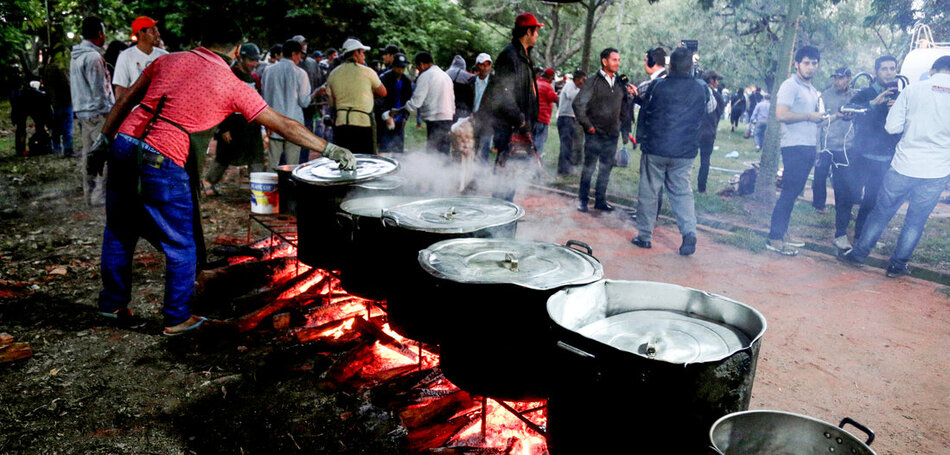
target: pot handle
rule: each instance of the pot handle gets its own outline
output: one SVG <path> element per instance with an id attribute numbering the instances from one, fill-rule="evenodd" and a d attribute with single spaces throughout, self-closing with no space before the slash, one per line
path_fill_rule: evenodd
<path id="1" fill-rule="evenodd" d="M 350 214 L 343 212 L 336 212 L 336 220 L 339 227 L 345 232 L 351 233 L 348 240 L 353 241 L 353 233 L 356 229 L 357 225 L 354 219 Z"/>
<path id="2" fill-rule="evenodd" d="M 711 452 L 710 453 L 721 455 L 726 455 L 716 447 L 714 446 L 710 446 L 709 448 Z"/>
<path id="3" fill-rule="evenodd" d="M 573 248 L 574 247 L 581 247 L 585 249 L 588 256 L 593 256 L 592 248 L 586 243 L 575 240 L 568 240 L 565 245 L 565 246 Z"/>
<path id="4" fill-rule="evenodd" d="M 875 438 L 875 434 L 871 429 L 864 425 L 848 417 L 847 418 L 842 419 L 838 427 L 843 429 L 846 424 L 849 424 L 857 428 L 866 434 L 868 438 L 865 443 L 869 447 Z"/>
<path id="5" fill-rule="evenodd" d="M 381 221 L 384 227 L 399 227 L 399 223 L 395 217 L 390 214 L 386 211 L 384 211 L 381 216 Z"/>
<path id="6" fill-rule="evenodd" d="M 596 356 L 585 351 L 565 343 L 562 341 L 558 341 L 557 346 L 561 349 L 581 357 L 591 359 L 596 359 Z"/>

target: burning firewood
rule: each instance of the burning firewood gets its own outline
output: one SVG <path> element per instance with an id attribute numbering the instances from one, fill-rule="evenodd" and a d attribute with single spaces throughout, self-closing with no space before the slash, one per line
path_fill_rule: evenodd
<path id="1" fill-rule="evenodd" d="M 247 262 L 210 270 L 203 270 L 199 272 L 196 281 L 196 294 L 200 296 L 208 296 L 209 298 L 229 300 L 257 289 L 269 287 L 276 279 L 293 272 L 295 267 L 294 258 L 281 257 L 267 260 Z"/>
<path id="2" fill-rule="evenodd" d="M 474 421 L 478 417 L 478 413 L 467 413 L 457 417 L 423 428 L 416 429 L 409 432 L 407 439 L 410 453 L 424 453 L 423 451 L 433 447 L 441 447 L 445 445 L 450 438 Z"/>
<path id="3" fill-rule="evenodd" d="M 422 452 L 428 454 L 453 455 L 504 455 L 508 453 L 507 448 L 492 448 L 466 447 L 442 447 L 430 449 Z"/>
<path id="4" fill-rule="evenodd" d="M 358 346 L 345 354 L 339 359 L 327 370 L 325 379 L 322 385 L 332 390 L 335 390 L 347 384 L 349 380 L 359 373 L 361 369 L 372 362 L 375 358 L 373 352 L 374 339 L 365 339 Z"/>
<path id="5" fill-rule="evenodd" d="M 466 392 L 459 390 L 446 396 L 427 401 L 418 405 L 412 406 L 401 411 L 399 415 L 404 426 L 411 430 L 427 426 L 432 422 L 444 420 L 466 409 L 473 408 L 478 405 L 478 401 L 474 399 Z"/>

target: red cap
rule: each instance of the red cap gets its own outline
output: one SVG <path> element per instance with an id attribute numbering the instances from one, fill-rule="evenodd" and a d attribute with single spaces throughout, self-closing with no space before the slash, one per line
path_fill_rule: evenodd
<path id="1" fill-rule="evenodd" d="M 551 68 L 546 68 L 543 72 L 543 74 L 545 77 L 552 78 L 555 76 L 555 73 L 553 69 Z"/>
<path id="2" fill-rule="evenodd" d="M 533 14 L 529 13 L 524 13 L 517 16 L 515 23 L 515 27 L 544 27 L 544 24 L 539 23 Z"/>
<path id="3" fill-rule="evenodd" d="M 140 16 L 133 21 L 132 26 L 132 37 L 134 37 L 140 30 L 156 26 L 158 22 L 151 18 L 146 16 Z"/>

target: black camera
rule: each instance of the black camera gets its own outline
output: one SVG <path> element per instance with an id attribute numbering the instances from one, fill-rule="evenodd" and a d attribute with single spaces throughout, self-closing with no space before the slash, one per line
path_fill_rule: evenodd
<path id="1" fill-rule="evenodd" d="M 694 40 L 689 39 L 685 40 L 681 40 L 680 45 L 681 47 L 685 47 L 689 50 L 694 54 L 698 52 L 698 40 Z"/>
<path id="2" fill-rule="evenodd" d="M 888 94 L 887 98 L 894 100 L 899 96 L 900 90 L 898 82 L 896 80 L 891 82 L 882 84 L 882 87 L 885 91 L 890 90 L 894 90 Z"/>

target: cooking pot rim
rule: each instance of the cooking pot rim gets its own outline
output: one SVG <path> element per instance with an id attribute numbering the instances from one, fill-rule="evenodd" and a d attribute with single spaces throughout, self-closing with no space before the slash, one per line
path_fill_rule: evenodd
<path id="1" fill-rule="evenodd" d="M 595 340 L 580 333 L 573 329 L 564 326 L 551 315 L 552 304 L 562 297 L 561 296 L 579 288 L 616 283 L 642 284 L 654 286 L 676 287 L 688 291 L 696 292 L 722 300 L 728 303 L 737 305 L 751 312 L 761 323 L 761 328 L 755 335 L 745 334 L 750 338 L 747 346 L 717 358 L 711 358 L 688 364 L 666 360 L 661 358 L 650 358 L 648 360 L 674 365 L 700 365 L 720 362 L 733 356 L 740 352 L 748 351 L 754 348 L 760 341 L 767 329 L 767 321 L 763 314 L 751 306 L 720 295 L 689 287 L 670 283 L 642 280 L 624 280 L 602 279 L 594 282 L 580 285 L 563 287 L 548 298 L 545 307 L 549 320 L 558 327 L 578 336 L 603 346 L 612 352 L 619 352 L 644 358 L 648 358 L 640 354 L 622 350 L 608 344 Z M 588 353 L 583 353 L 592 357 L 596 357 Z"/>
<path id="2" fill-rule="evenodd" d="M 710 428 L 709 433 L 710 442 L 714 448 L 718 451 L 720 450 L 715 441 L 713 436 L 716 429 L 720 424 L 729 419 L 744 415 L 761 414 L 768 414 L 788 416 L 810 421 L 825 427 L 832 428 L 843 433 L 864 448 L 869 451 L 871 455 L 876 455 L 874 451 L 870 446 L 848 431 L 842 428 L 816 418 L 806 415 L 785 411 L 764 409 L 766 410 L 750 410 L 734 412 L 726 415 L 716 420 Z"/>
<path id="3" fill-rule="evenodd" d="M 382 214 L 382 218 L 384 225 L 405 229 L 410 231 L 431 233 L 436 234 L 466 234 L 483 230 L 505 226 L 518 222 L 526 213 L 523 207 L 510 201 L 493 197 L 479 196 L 453 196 L 451 197 L 431 197 L 425 198 L 388 208 L 383 210 Z M 485 202 L 492 201 L 497 204 L 499 202 L 506 204 L 515 208 L 515 213 L 509 219 L 468 227 L 463 226 L 453 227 L 444 227 L 434 228 L 414 226 L 399 223 L 398 219 L 392 212 L 409 205 L 420 205 L 431 201 L 446 200 L 457 200 L 462 199 L 470 201 L 481 201 Z"/>

